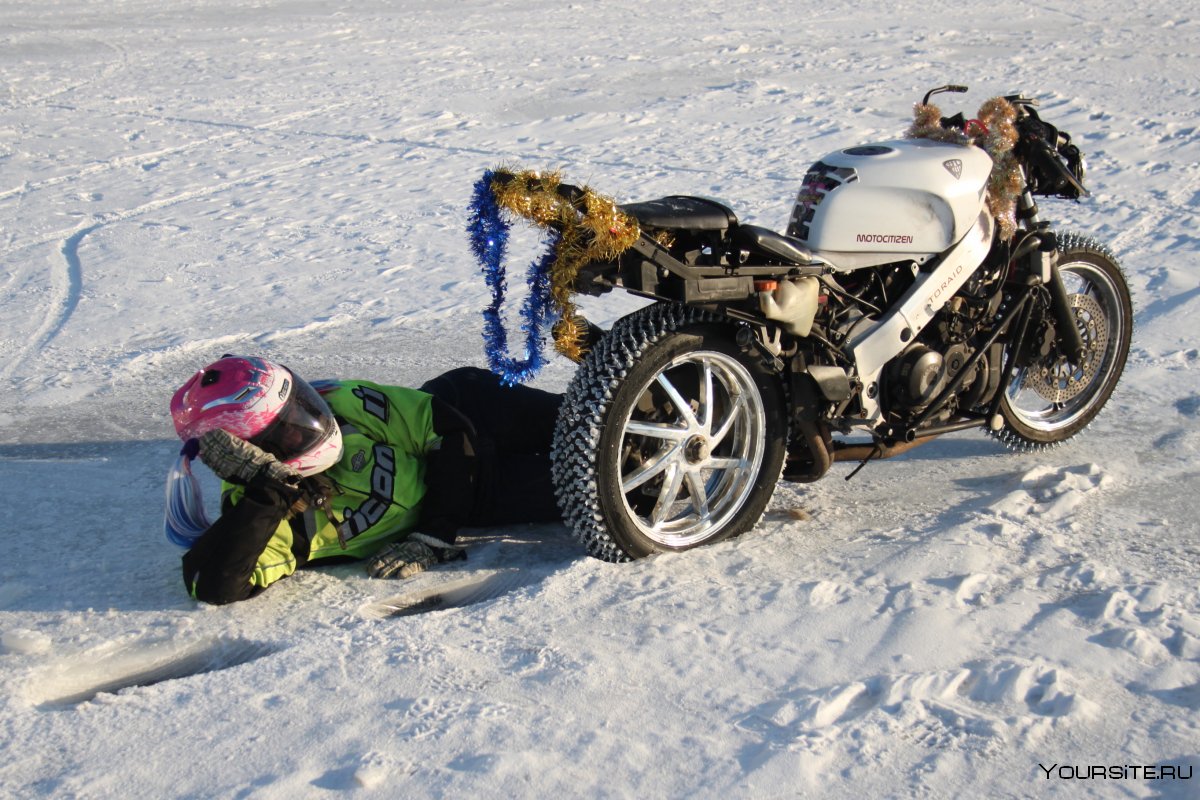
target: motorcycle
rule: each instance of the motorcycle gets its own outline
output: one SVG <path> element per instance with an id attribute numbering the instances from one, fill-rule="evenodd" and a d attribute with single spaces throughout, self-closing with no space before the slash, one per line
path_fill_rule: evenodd
<path id="1" fill-rule="evenodd" d="M 867 462 L 892 457 L 948 433 L 979 427 L 1014 449 L 1041 449 L 1074 437 L 1098 415 L 1118 383 L 1130 346 L 1133 310 L 1123 270 L 1107 246 L 1075 233 L 1057 233 L 1040 218 L 1035 196 L 1077 199 L 1086 195 L 1084 160 L 1068 135 L 1038 117 L 1036 101 L 1018 95 L 1004 98 L 1012 125 L 1011 149 L 989 151 L 977 143 L 989 133 L 979 120 L 936 117 L 923 136 L 849 147 L 821 157 L 803 178 L 786 234 L 740 222 L 728 205 L 699 196 L 671 196 L 618 207 L 637 222 L 637 240 L 615 258 L 591 260 L 576 275 L 573 290 L 595 296 L 619 289 L 656 301 L 616 322 L 585 355 L 568 388 L 552 446 L 553 478 L 564 520 L 596 558 L 622 561 L 709 544 L 745 533 L 759 521 L 778 481 L 816 482 L 837 462 Z M 997 205 L 997 166 L 1004 161 L 1010 206 Z M 967 90 L 945 85 L 924 96 L 924 108 L 935 94 Z M 568 197 L 582 190 L 564 184 L 558 191 Z"/>

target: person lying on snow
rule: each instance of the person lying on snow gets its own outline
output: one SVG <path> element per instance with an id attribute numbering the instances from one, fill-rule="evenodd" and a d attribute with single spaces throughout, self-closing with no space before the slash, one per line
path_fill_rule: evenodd
<path id="1" fill-rule="evenodd" d="M 550 477 L 549 447 L 561 396 L 524 386 L 506 387 L 488 370 L 461 367 L 428 381 L 419 390 L 355 380 L 308 383 L 286 367 L 260 358 L 226 356 L 196 373 L 172 396 L 171 415 L 184 447 L 168 486 L 167 537 L 188 549 L 182 560 L 184 584 L 194 598 L 219 605 L 249 598 L 308 564 L 337 557 L 367 558 L 367 573 L 374 578 L 408 577 L 431 566 L 467 557 L 455 543 L 459 528 L 559 520 Z M 210 524 L 204 516 L 190 462 L 196 455 L 223 480 L 221 516 Z"/>

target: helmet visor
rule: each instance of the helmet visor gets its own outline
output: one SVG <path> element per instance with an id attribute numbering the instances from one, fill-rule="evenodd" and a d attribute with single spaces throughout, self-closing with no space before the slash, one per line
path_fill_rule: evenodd
<path id="1" fill-rule="evenodd" d="M 322 442 L 330 433 L 336 423 L 328 405 L 315 389 L 293 374 L 291 378 L 294 386 L 290 396 L 276 418 L 263 431 L 251 438 L 251 442 L 282 461 L 296 458 Z"/>

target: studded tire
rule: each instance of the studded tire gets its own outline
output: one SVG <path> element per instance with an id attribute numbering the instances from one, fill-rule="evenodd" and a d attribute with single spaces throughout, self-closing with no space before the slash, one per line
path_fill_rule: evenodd
<path id="1" fill-rule="evenodd" d="M 998 438 L 1019 449 L 1037 449 L 1065 441 L 1080 432 L 1097 416 L 1112 394 L 1122 373 L 1130 346 L 1133 322 L 1132 303 L 1124 274 L 1117 260 L 1107 248 L 1093 239 L 1067 234 L 1059 237 L 1059 269 L 1065 284 L 1085 346 L 1085 353 L 1080 363 L 1074 363 L 1055 352 L 1015 374 L 1000 405 L 1005 426 L 997 433 Z"/>
<path id="2" fill-rule="evenodd" d="M 778 480 L 786 453 L 786 418 L 783 390 L 779 381 L 735 345 L 733 324 L 706 311 L 660 302 L 621 319 L 587 355 L 569 386 L 556 428 L 552 453 L 555 490 L 564 519 L 593 557 L 612 562 L 628 561 L 661 552 L 684 550 L 738 536 L 757 524 Z"/>

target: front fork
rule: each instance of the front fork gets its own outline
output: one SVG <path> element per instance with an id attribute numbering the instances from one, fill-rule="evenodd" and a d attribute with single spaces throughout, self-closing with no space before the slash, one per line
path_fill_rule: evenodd
<path id="1" fill-rule="evenodd" d="M 1085 347 L 1066 288 L 1057 265 L 1057 248 L 1051 255 L 1051 262 L 1047 284 L 1050 294 L 1052 311 L 1055 319 L 1058 342 L 1062 352 L 1072 363 L 1079 364 L 1082 360 Z"/>
<path id="2" fill-rule="evenodd" d="M 1031 192 L 1026 188 L 1018 201 L 1018 213 L 1035 230 L 1030 239 L 1036 242 L 1036 249 L 1027 255 L 1032 261 L 1030 273 L 1039 277 L 1049 291 L 1051 310 L 1054 317 L 1058 344 L 1061 353 L 1074 363 L 1080 363 L 1084 354 L 1084 341 L 1079 331 L 1070 299 L 1058 267 L 1058 242 L 1056 234 L 1051 230 L 1048 223 L 1038 221 L 1038 208 Z"/>

